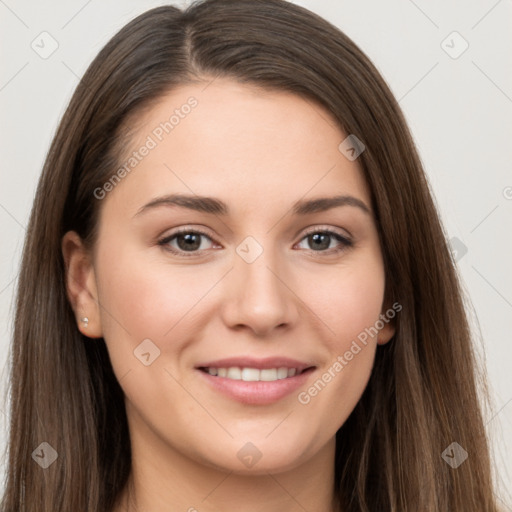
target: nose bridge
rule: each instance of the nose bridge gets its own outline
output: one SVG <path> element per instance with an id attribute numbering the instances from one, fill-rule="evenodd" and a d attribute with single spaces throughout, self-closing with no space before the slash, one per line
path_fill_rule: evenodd
<path id="1" fill-rule="evenodd" d="M 235 266 L 236 275 L 241 278 L 246 288 L 246 299 L 251 297 L 262 304 L 258 304 L 259 309 L 264 304 L 276 303 L 277 299 L 281 298 L 283 294 L 282 284 L 277 278 L 275 274 L 276 268 L 280 266 L 278 260 L 279 256 L 270 244 L 268 237 L 264 239 L 261 243 L 252 236 L 248 236 L 236 247 L 237 259 Z"/>
<path id="2" fill-rule="evenodd" d="M 232 283 L 230 287 L 230 306 L 226 309 L 229 311 L 227 320 L 232 326 L 243 324 L 259 332 L 266 332 L 282 324 L 293 322 L 295 318 L 294 313 L 295 309 L 293 295 L 284 283 L 287 277 L 281 275 L 281 256 L 271 246 L 267 239 L 260 238 L 261 242 L 254 237 L 248 235 L 236 248 L 236 253 L 232 274 Z"/>

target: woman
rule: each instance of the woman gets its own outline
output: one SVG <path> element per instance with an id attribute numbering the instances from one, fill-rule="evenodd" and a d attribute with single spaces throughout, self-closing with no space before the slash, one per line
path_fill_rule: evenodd
<path id="1" fill-rule="evenodd" d="M 11 378 L 12 416 L 4 511 L 296 511 L 495 511 L 490 460 L 478 395 L 478 374 L 456 272 L 422 167 L 398 104 L 368 58 L 339 30 L 309 11 L 280 0 L 207 0 L 182 11 L 169 6 L 152 9 L 129 23 L 105 46 L 84 75 L 59 126 L 44 167 L 30 221 L 19 281 Z"/>

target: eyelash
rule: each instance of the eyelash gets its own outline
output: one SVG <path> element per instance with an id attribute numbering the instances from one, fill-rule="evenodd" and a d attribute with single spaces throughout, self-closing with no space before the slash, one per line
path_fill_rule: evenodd
<path id="1" fill-rule="evenodd" d="M 193 251 L 189 252 L 176 249 L 166 245 L 180 234 L 195 234 L 202 235 L 214 242 L 213 241 L 209 234 L 199 229 L 193 229 L 182 228 L 158 241 L 158 245 L 163 247 L 166 250 L 181 257 L 193 257 L 198 255 L 201 251 Z M 326 234 L 335 238 L 341 245 L 340 247 L 319 251 L 309 250 L 315 254 L 337 254 L 342 252 L 353 246 L 353 242 L 347 238 L 332 230 L 328 229 L 324 229 L 314 228 L 306 232 L 301 239 L 300 242 L 312 234 Z"/>

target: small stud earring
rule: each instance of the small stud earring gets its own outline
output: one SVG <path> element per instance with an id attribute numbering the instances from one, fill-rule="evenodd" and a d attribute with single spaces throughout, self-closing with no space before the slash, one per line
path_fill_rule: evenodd
<path id="1" fill-rule="evenodd" d="M 88 318 L 88 317 L 83 317 L 82 319 L 81 317 L 81 322 L 83 322 L 85 328 L 89 327 L 88 326 L 89 319 Z"/>

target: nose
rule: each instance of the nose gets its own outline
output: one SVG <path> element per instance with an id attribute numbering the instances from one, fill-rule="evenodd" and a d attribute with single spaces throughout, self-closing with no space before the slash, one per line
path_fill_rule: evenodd
<path id="1" fill-rule="evenodd" d="M 272 335 L 272 331 L 278 328 L 283 329 L 289 328 L 296 323 L 299 316 L 299 299 L 293 290 L 293 281 L 289 272 L 285 271 L 283 264 L 279 264 L 269 251 L 264 250 L 262 254 L 254 261 L 250 263 L 236 255 L 233 268 L 227 277 L 226 296 L 223 307 L 223 317 L 225 323 L 229 328 L 239 330 L 248 329 L 255 335 L 259 337 L 267 337 Z"/>

